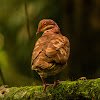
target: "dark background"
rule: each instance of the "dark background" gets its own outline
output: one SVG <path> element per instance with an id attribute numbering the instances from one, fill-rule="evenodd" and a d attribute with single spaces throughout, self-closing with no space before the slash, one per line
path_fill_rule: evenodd
<path id="1" fill-rule="evenodd" d="M 31 71 L 31 57 L 35 42 L 40 37 L 35 35 L 39 21 L 46 18 L 54 20 L 59 26 L 61 30 L 61 33 L 69 38 L 71 46 L 71 51 L 70 56 L 68 62 L 68 67 L 58 75 L 59 80 L 76 80 L 81 77 L 84 76 L 88 78 L 87 79 L 100 77 L 100 1 L 98 0 L 0 0 L 0 68 L 3 74 L 4 79 L 7 85 L 12 86 L 36 85 L 38 85 L 42 84 L 39 76 L 35 71 Z M 2 79 L 0 76 L 0 85 L 3 85 Z"/>

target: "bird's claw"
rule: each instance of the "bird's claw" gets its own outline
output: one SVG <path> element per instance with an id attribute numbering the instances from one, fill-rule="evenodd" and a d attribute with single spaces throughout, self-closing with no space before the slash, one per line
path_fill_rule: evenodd
<path id="1" fill-rule="evenodd" d="M 43 84 L 43 88 L 44 86 L 43 91 L 45 91 L 47 86 L 52 85 L 54 84 Z"/>
<path id="2" fill-rule="evenodd" d="M 53 90 L 55 86 L 61 82 L 59 81 L 55 81 L 53 86 Z"/>

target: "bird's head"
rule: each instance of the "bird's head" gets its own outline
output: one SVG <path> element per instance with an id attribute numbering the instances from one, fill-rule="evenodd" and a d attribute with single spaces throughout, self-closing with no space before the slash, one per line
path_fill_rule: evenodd
<path id="1" fill-rule="evenodd" d="M 51 29 L 55 27 L 55 26 L 58 27 L 58 25 L 56 24 L 57 23 L 50 19 L 44 19 L 40 21 L 38 25 L 38 31 L 37 29 L 36 35 L 41 32 L 43 32 L 49 29 Z"/>

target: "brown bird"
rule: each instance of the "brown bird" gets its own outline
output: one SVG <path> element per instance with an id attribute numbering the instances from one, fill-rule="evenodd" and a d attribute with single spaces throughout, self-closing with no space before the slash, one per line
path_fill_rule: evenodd
<path id="1" fill-rule="evenodd" d="M 56 79 L 55 75 L 61 71 L 61 70 L 65 68 L 65 66 L 66 66 L 70 51 L 70 44 L 68 38 L 62 35 L 58 26 L 53 20 L 49 19 L 44 19 L 39 22 L 38 29 L 36 33 L 37 34 L 41 32 L 43 32 L 42 36 L 38 39 L 36 43 L 32 54 L 32 58 L 31 62 L 32 70 L 35 70 L 40 76 L 42 80 L 44 88 L 44 92 L 46 88 L 46 87 L 51 84 L 46 84 L 44 78 L 48 78 L 46 77 L 49 76 L 53 75 L 54 77 L 54 83 L 53 88 L 59 83 Z"/>

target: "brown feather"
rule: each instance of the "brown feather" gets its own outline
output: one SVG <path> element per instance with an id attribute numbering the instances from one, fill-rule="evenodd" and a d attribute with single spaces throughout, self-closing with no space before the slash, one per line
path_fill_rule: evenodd
<path id="1" fill-rule="evenodd" d="M 46 77 L 50 75 L 54 75 L 58 73 L 58 72 L 62 70 L 65 65 L 68 59 L 70 51 L 70 44 L 68 38 L 64 36 L 60 33 L 60 30 L 57 24 L 53 21 L 52 23 L 51 19 L 49 23 L 47 20 L 45 20 L 43 20 L 43 23 L 41 20 L 38 27 L 39 28 L 43 27 L 45 21 L 45 26 L 46 28 L 46 21 L 47 21 L 47 26 L 48 24 L 49 29 L 44 30 L 44 33 L 42 35 L 37 41 L 34 48 L 32 55 L 31 66 L 32 64 L 32 70 L 36 70 L 40 76 Z M 49 24 L 55 25 L 52 28 L 50 25 Z"/>

